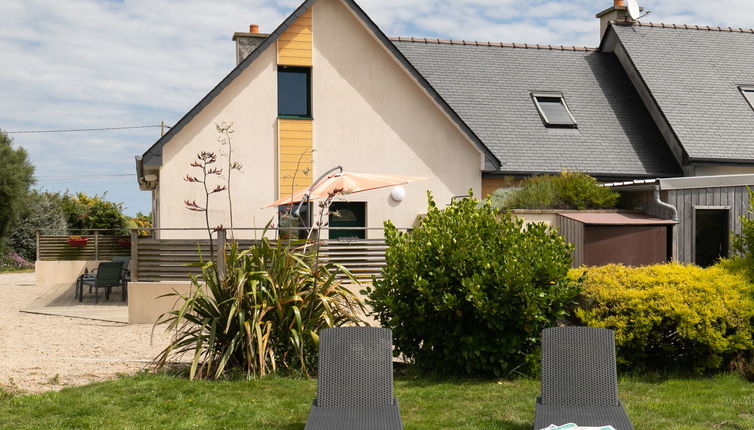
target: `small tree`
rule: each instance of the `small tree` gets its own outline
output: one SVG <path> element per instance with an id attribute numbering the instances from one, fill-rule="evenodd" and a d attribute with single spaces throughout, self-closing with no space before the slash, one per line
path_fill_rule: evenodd
<path id="1" fill-rule="evenodd" d="M 63 235 L 67 233 L 67 227 L 64 213 L 60 203 L 60 196 L 54 193 L 33 191 L 24 199 L 24 204 L 13 225 L 13 230 L 10 236 L 10 244 L 17 253 L 27 260 L 34 260 L 36 252 L 36 232 L 39 231 L 44 234 L 54 234 Z"/>
<path id="2" fill-rule="evenodd" d="M 34 172 L 34 166 L 29 162 L 27 152 L 22 148 L 14 148 L 12 139 L 5 133 L 0 130 L 0 177 L 0 248 L 8 235 L 11 225 L 16 218 L 30 187 L 34 182 L 33 176 Z"/>
<path id="3" fill-rule="evenodd" d="M 489 203 L 481 204 L 473 198 L 455 201 L 441 211 L 429 195 L 428 214 L 411 233 L 401 233 L 388 221 L 384 226 L 388 246 L 382 278 L 373 280 L 374 289 L 367 289 L 372 309 L 382 325 L 392 329 L 396 350 L 415 362 L 422 370 L 497 376 L 536 368 L 540 332 L 566 314 L 566 309 L 578 291 L 578 284 L 566 279 L 571 261 L 570 248 L 561 237 L 542 224 L 524 225 L 522 221 L 499 217 Z"/>

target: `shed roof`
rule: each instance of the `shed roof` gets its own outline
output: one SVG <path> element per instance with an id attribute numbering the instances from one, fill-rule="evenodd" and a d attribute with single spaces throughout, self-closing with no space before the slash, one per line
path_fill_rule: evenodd
<path id="1" fill-rule="evenodd" d="M 642 214 L 632 213 L 610 212 L 563 212 L 558 215 L 589 225 L 663 225 L 676 224 L 676 221 L 654 217 Z"/>

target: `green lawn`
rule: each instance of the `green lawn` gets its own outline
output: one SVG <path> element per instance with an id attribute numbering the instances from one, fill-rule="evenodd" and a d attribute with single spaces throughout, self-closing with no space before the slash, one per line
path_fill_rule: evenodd
<path id="1" fill-rule="evenodd" d="M 176 377 L 143 374 L 113 381 L 38 395 L 0 395 L 0 427 L 16 429 L 46 428 L 179 429 L 197 428 L 206 429 L 240 428 L 284 430 L 303 429 L 307 413 L 315 392 L 316 381 L 275 377 L 252 381 L 192 382 Z M 531 430 L 538 381 L 529 379 L 506 381 L 434 380 L 399 377 L 394 384 L 406 429 L 500 429 Z M 642 430 L 663 429 L 754 429 L 754 385 L 732 375 L 723 375 L 714 378 L 676 379 L 653 381 L 636 378 L 622 379 L 620 385 L 621 396 L 636 428 Z"/>

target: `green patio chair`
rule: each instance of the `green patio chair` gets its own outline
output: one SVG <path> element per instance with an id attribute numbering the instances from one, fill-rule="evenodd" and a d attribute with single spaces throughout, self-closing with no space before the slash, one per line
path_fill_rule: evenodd
<path id="1" fill-rule="evenodd" d="M 131 256 L 113 256 L 111 262 L 120 262 L 124 265 L 121 274 L 122 300 L 124 302 L 127 298 L 127 286 L 130 279 L 130 271 L 128 267 L 130 263 Z M 77 280 L 77 287 L 75 291 L 75 298 L 79 298 L 79 284 L 82 283 L 89 286 L 89 294 L 92 294 L 92 286 L 94 282 L 98 268 L 94 268 L 91 272 L 81 274 Z"/>
<path id="2" fill-rule="evenodd" d="M 98 292 L 100 288 L 105 288 L 105 296 L 106 300 L 109 300 L 110 291 L 112 287 L 122 286 L 121 280 L 121 276 L 123 268 L 123 262 L 105 262 L 99 264 L 96 273 L 96 275 L 93 279 L 89 278 L 87 279 L 81 278 L 77 285 L 79 302 L 83 302 L 83 286 L 88 285 L 95 290 L 95 303 L 98 303 L 99 297 Z"/>

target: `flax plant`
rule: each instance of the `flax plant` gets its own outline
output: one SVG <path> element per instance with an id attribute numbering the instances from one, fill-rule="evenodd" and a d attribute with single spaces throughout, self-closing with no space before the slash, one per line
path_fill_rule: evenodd
<path id="1" fill-rule="evenodd" d="M 329 327 L 363 323 L 357 315 L 365 310 L 360 298 L 342 285 L 340 279 L 344 277 L 353 281 L 352 275 L 343 267 L 332 263 L 316 264 L 311 255 L 301 251 L 300 247 L 279 241 L 271 241 L 263 236 L 261 241 L 246 250 L 240 250 L 234 242 L 223 253 L 226 263 L 226 272 L 219 276 L 213 262 L 201 263 L 203 281 L 193 275 L 191 293 L 185 296 L 178 293 L 170 293 L 184 304 L 178 309 L 164 314 L 158 324 L 167 324 L 167 331 L 174 331 L 174 338 L 153 362 L 157 369 L 162 368 L 170 361 L 187 356 L 191 358 L 190 379 L 217 379 L 231 369 L 241 369 L 249 377 L 260 377 L 280 371 L 299 372 L 308 378 L 315 369 L 319 330 Z"/>

